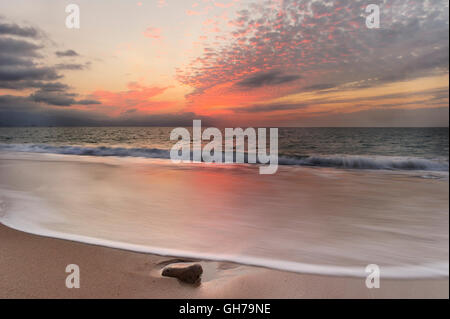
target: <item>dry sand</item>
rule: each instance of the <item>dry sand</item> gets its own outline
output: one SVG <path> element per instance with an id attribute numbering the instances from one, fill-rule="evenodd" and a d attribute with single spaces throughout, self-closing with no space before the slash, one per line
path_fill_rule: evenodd
<path id="1" fill-rule="evenodd" d="M 285 272 L 262 268 L 226 263 L 200 261 L 204 268 L 203 280 L 200 286 L 194 287 L 181 283 L 175 279 L 160 276 L 161 267 L 169 263 L 179 261 L 175 258 L 133 252 L 32 235 L 14 230 L 0 224 L 0 298 L 449 298 L 449 278 L 419 280 L 381 280 L 381 289 L 366 289 L 364 278 L 353 278 L 311 275 Z M 67 289 L 65 283 L 67 274 L 65 270 L 68 264 L 76 264 L 80 266 L 81 289 Z"/>

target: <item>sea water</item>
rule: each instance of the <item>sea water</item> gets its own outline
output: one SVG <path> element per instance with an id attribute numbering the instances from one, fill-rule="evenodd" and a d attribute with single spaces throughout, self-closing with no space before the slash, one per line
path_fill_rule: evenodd
<path id="1" fill-rule="evenodd" d="M 379 264 L 382 276 L 396 278 L 448 276 L 448 129 L 345 129 L 290 129 L 280 129 L 280 150 L 282 166 L 276 174 L 268 176 L 257 175 L 257 165 L 241 164 L 172 163 L 166 156 L 172 144 L 168 139 L 171 128 L 0 128 L 0 222 L 10 227 L 36 234 L 150 253 L 213 260 L 223 260 L 298 272 L 334 275 L 364 276 L 367 264 Z"/>

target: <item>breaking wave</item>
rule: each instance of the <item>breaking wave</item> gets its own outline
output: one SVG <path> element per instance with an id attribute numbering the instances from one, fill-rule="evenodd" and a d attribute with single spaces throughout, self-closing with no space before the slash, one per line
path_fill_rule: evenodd
<path id="1" fill-rule="evenodd" d="M 364 169 L 405 170 L 419 170 L 442 171 L 448 171 L 449 169 L 448 163 L 441 162 L 424 159 L 416 158 L 386 157 L 353 156 L 352 156 L 309 156 L 302 158 L 280 158 L 280 164 L 289 165 L 298 165 L 313 166 L 332 167 L 354 169 Z"/>
<path id="2" fill-rule="evenodd" d="M 57 146 L 41 144 L 0 144 L 0 151 L 22 152 L 43 153 L 47 153 L 71 155 L 103 156 L 133 157 L 154 158 L 170 159 L 170 152 L 167 150 L 152 148 L 133 148 L 111 147 L 93 147 L 71 146 Z"/>
<path id="3" fill-rule="evenodd" d="M 422 158 L 408 157 L 370 156 L 342 155 L 337 156 L 321 155 L 316 155 L 296 157 L 292 157 L 279 155 L 279 165 L 317 166 L 320 167 L 330 167 L 350 169 L 392 170 L 414 170 L 437 171 L 449 171 L 449 166 L 448 161 L 423 159 Z M 70 146 L 59 146 L 40 144 L 0 144 L 0 151 L 43 153 L 49 153 L 71 155 L 96 156 L 134 157 L 170 159 L 170 151 L 156 148 L 138 148 L 108 147 L 104 146 L 96 147 Z M 247 156 L 245 156 L 245 162 L 247 162 Z"/>

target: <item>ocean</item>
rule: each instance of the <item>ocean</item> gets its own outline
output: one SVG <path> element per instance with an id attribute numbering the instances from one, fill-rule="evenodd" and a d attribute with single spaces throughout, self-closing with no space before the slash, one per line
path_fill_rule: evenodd
<path id="1" fill-rule="evenodd" d="M 365 277 L 365 266 L 372 264 L 379 265 L 382 277 L 399 278 L 448 277 L 449 243 L 449 190 L 448 171 L 449 153 L 448 128 L 279 128 L 280 167 L 275 175 L 258 175 L 257 164 L 172 163 L 169 159 L 169 151 L 174 142 L 169 140 L 171 128 L 110 127 L 56 128 L 0 128 L 0 222 L 10 227 L 35 234 L 155 254 L 211 260 L 221 260 L 304 273 Z"/>
<path id="2" fill-rule="evenodd" d="M 386 169 L 433 170 L 448 171 L 449 153 L 449 128 L 279 128 L 279 163 L 289 165 L 322 166 L 361 169 Z M 170 158 L 169 150 L 176 143 L 168 138 L 173 128 L 163 127 L 96 127 L 4 128 L 0 129 L 0 151 L 10 151 L 100 156 L 140 157 L 149 158 Z"/>

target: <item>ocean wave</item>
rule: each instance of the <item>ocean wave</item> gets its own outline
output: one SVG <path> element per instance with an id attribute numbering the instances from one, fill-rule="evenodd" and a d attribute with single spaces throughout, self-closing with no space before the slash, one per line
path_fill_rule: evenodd
<path id="1" fill-rule="evenodd" d="M 448 171 L 449 167 L 448 163 L 417 158 L 383 157 L 355 156 L 309 156 L 301 158 L 295 158 L 283 157 L 278 160 L 281 165 L 297 165 L 310 166 L 333 167 L 351 169 L 371 169 L 394 170 L 418 170 L 441 171 Z"/>
<path id="2" fill-rule="evenodd" d="M 129 157 L 157 158 L 170 159 L 170 151 L 154 148 L 133 148 L 111 147 L 100 146 L 100 147 L 65 146 L 57 146 L 41 144 L 0 144 L 0 151 L 23 152 L 42 153 L 46 153 L 70 155 L 106 156 Z"/>
<path id="3" fill-rule="evenodd" d="M 424 158 L 406 157 L 339 155 L 334 156 L 324 155 L 316 155 L 296 157 L 292 157 L 279 155 L 279 165 L 309 166 L 341 168 L 348 169 L 392 170 L 413 170 L 436 171 L 449 171 L 449 166 L 448 161 L 423 159 Z M 170 159 L 170 151 L 156 148 L 138 148 L 108 147 L 104 146 L 96 147 L 70 146 L 58 146 L 42 144 L 0 144 L 0 151 L 43 153 L 48 153 L 70 155 L 99 156 L 133 157 L 150 158 Z M 245 162 L 247 163 L 247 154 L 245 154 Z"/>
<path id="4" fill-rule="evenodd" d="M 75 209 L 75 213 L 65 216 L 62 210 L 56 210 L 43 198 L 37 197 L 27 192 L 16 191 L 0 188 L 0 205 L 4 199 L 8 204 L 8 209 L 0 213 L 0 223 L 13 229 L 37 235 L 138 252 L 183 258 L 234 263 L 300 273 L 337 276 L 345 276 L 365 278 L 367 274 L 364 269 L 369 262 L 364 256 L 377 261 L 382 269 L 383 278 L 407 279 L 416 278 L 446 278 L 449 273 L 449 264 L 445 257 L 445 238 L 440 241 L 444 250 L 443 259 L 425 259 L 421 253 L 417 255 L 398 253 L 398 243 L 392 242 L 380 253 L 378 245 L 361 239 L 356 246 L 341 239 L 329 242 L 332 246 L 331 250 L 319 242 L 311 242 L 312 251 L 302 246 L 301 251 L 309 251 L 308 256 L 317 257 L 309 262 L 302 262 L 302 254 L 293 249 L 287 254 L 283 253 L 290 242 L 281 241 L 279 246 L 271 245 L 256 254 L 250 249 L 236 253 L 228 252 L 210 240 L 206 246 L 203 237 L 198 235 L 200 231 L 194 231 L 195 236 L 189 235 L 190 240 L 182 240 L 186 234 L 180 233 L 175 240 L 182 238 L 175 249 L 173 244 L 174 237 L 166 234 L 171 232 L 154 224 L 145 211 L 145 218 L 140 220 L 142 224 L 149 223 L 145 232 L 134 228 L 138 223 L 134 222 L 130 224 L 129 210 L 122 211 L 114 210 L 112 215 L 115 226 L 111 228 L 111 210 L 106 213 L 100 208 L 92 209 L 90 200 L 83 209 Z M 327 261 L 336 257 L 335 251 L 348 258 L 346 263 L 335 263 Z M 381 228 L 367 227 L 367 231 L 374 235 L 384 235 Z M 200 248 L 189 247 L 186 243 L 194 239 L 201 240 Z M 373 254 L 361 254 L 352 251 L 362 245 Z M 400 263 L 392 263 L 392 256 L 410 257 Z M 158 233 L 160 238 L 165 238 L 163 243 L 155 241 L 155 237 L 148 235 Z M 412 239 L 419 238 L 418 247 L 423 246 L 423 237 L 410 235 Z M 272 234 L 272 242 L 277 242 L 278 230 Z M 103 212 L 100 225 L 95 216 Z M 221 223 L 220 228 L 237 227 Z M 70 225 L 75 227 L 59 229 L 61 225 Z M 430 232 L 422 236 L 436 236 L 436 233 Z M 238 240 L 239 234 L 227 240 Z M 89 212 L 88 218 L 79 212 Z M 399 233 L 402 229 L 394 229 L 393 233 Z M 168 225 L 161 220 L 157 225 Z M 247 237 L 243 242 L 252 243 Z M 74 193 L 69 192 L 64 196 L 69 196 Z M 184 228 L 189 229 L 190 222 Z M 139 240 L 135 241 L 137 233 Z M 313 238 L 323 238 L 321 235 Z M 141 216 L 136 213 L 135 218 Z M 362 258 L 355 259 L 355 255 Z"/>

